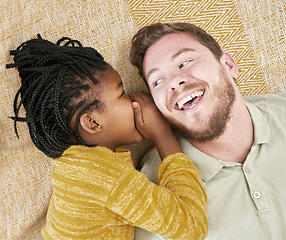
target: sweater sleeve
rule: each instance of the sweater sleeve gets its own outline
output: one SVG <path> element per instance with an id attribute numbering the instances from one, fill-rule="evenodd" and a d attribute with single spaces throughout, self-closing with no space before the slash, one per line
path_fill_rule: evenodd
<path id="1" fill-rule="evenodd" d="M 109 196 L 106 207 L 122 217 L 122 221 L 126 220 L 128 224 L 134 225 L 173 239 L 204 239 L 207 235 L 208 228 L 206 204 L 207 200 L 206 194 L 198 171 L 194 164 L 183 153 L 178 153 L 166 157 L 159 167 L 158 178 L 158 185 L 151 183 L 145 175 L 133 169 L 128 168 L 128 173 L 121 177 L 116 183 Z"/>

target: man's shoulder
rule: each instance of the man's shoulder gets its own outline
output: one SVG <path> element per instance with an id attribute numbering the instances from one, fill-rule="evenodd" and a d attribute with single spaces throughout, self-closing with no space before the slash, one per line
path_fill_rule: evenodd
<path id="1" fill-rule="evenodd" d="M 254 105 L 263 115 L 268 121 L 268 123 L 270 119 L 275 119 L 282 123 L 286 123 L 286 93 L 284 90 L 284 92 L 272 94 L 256 95 L 255 95 L 244 97 L 244 99 L 246 103 L 250 110 L 254 108 L 249 105 Z M 254 112 L 251 113 L 254 114 Z"/>
<path id="2" fill-rule="evenodd" d="M 274 112 L 278 110 L 279 111 L 286 112 L 286 91 L 284 91 L 284 92 L 272 94 L 257 95 L 253 95 L 244 97 L 245 102 L 248 103 L 253 104 L 257 107 L 263 112 L 266 111 L 266 112 L 270 111 L 270 112 L 274 111 Z"/>
<path id="3" fill-rule="evenodd" d="M 274 104 L 278 102 L 285 102 L 286 100 L 286 91 L 283 91 L 283 92 L 271 94 L 252 95 L 251 95 L 243 97 L 245 101 L 251 103 L 256 104 L 263 103 L 267 103 L 271 104 L 272 103 Z"/>
<path id="4" fill-rule="evenodd" d="M 146 153 L 140 163 L 139 169 L 140 167 L 140 172 L 144 173 L 151 182 L 156 183 L 157 183 L 158 170 L 159 166 L 161 163 L 161 159 L 157 150 L 154 146 L 153 148 Z"/>

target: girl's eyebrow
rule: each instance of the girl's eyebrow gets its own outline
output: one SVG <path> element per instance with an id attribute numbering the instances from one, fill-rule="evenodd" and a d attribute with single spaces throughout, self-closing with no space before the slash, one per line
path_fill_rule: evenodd
<path id="1" fill-rule="evenodd" d="M 122 80 L 117 86 L 116 90 L 117 89 L 118 89 L 122 87 L 123 85 Z"/>

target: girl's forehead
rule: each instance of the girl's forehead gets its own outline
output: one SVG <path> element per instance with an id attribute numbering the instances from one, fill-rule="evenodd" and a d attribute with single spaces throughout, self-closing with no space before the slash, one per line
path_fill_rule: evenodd
<path id="1" fill-rule="evenodd" d="M 104 72 L 102 77 L 104 80 L 104 81 L 107 85 L 112 84 L 117 84 L 115 85 L 122 84 L 121 78 L 119 74 L 116 70 L 111 67 L 110 67 L 105 71 Z"/>

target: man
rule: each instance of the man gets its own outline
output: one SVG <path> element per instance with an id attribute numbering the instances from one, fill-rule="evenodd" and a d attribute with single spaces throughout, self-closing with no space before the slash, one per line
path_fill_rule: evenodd
<path id="1" fill-rule="evenodd" d="M 158 23 L 143 28 L 134 36 L 131 51 L 131 63 L 136 66 L 147 84 L 158 108 L 180 134 L 179 141 L 184 151 L 197 166 L 201 174 L 208 196 L 209 233 L 207 239 L 241 239 L 246 240 L 275 239 L 286 239 L 286 192 L 285 188 L 286 180 L 286 93 L 260 96 L 251 96 L 244 99 L 241 95 L 235 81 L 238 71 L 235 62 L 228 53 L 222 51 L 217 42 L 203 30 L 194 25 L 186 23 L 164 24 Z M 148 172 L 150 179 L 156 179 L 156 169 L 147 166 L 160 164 L 158 155 L 154 149 L 147 154 L 143 160 L 148 159 L 143 167 L 142 171 Z"/>

